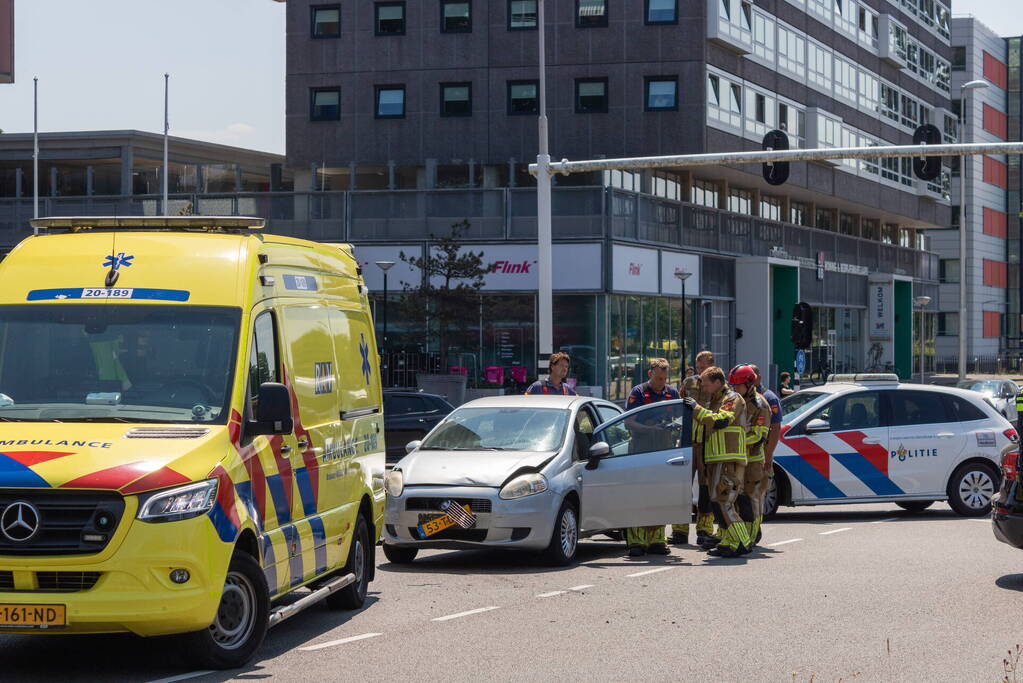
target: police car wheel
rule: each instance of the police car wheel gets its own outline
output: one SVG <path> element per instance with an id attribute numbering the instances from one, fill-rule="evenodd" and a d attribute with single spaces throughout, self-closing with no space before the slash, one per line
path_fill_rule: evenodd
<path id="1" fill-rule="evenodd" d="M 383 546 L 383 551 L 386 558 L 393 564 L 411 564 L 419 553 L 417 548 L 396 547 L 385 543 Z"/>
<path id="2" fill-rule="evenodd" d="M 768 520 L 777 513 L 779 506 L 779 495 L 778 476 L 776 472 L 774 477 L 771 478 L 768 490 L 765 494 L 763 504 L 763 517 Z"/>
<path id="3" fill-rule="evenodd" d="M 993 467 L 983 463 L 964 463 L 955 470 L 948 484 L 947 492 L 949 504 L 955 512 L 962 516 L 969 517 L 977 517 L 984 516 L 990 513 L 992 499 L 997 490 L 997 475 Z"/>
<path id="4" fill-rule="evenodd" d="M 562 504 L 556 517 L 550 544 L 545 552 L 546 559 L 552 564 L 558 566 L 565 566 L 570 564 L 574 561 L 577 549 L 579 533 L 578 518 L 575 506 L 567 499 Z"/>
<path id="5" fill-rule="evenodd" d="M 268 627 L 269 609 L 269 591 L 264 574 L 257 561 L 246 552 L 235 550 L 225 580 L 224 587 L 213 623 L 206 629 L 186 635 L 185 648 L 202 667 L 214 669 L 228 669 L 240 667 L 248 662 L 262 643 Z"/>
<path id="6" fill-rule="evenodd" d="M 365 602 L 368 591 L 368 584 L 372 569 L 373 554 L 369 536 L 368 526 L 364 517 L 360 514 L 357 519 L 355 530 L 350 546 L 347 563 L 341 573 L 345 575 L 351 573 L 355 575 L 355 581 L 351 584 L 327 597 L 326 602 L 330 608 L 347 610 L 361 608 Z"/>
<path id="7" fill-rule="evenodd" d="M 896 503 L 898 506 L 910 512 L 920 512 L 929 508 L 935 501 L 908 501 L 906 502 L 902 502 Z"/>

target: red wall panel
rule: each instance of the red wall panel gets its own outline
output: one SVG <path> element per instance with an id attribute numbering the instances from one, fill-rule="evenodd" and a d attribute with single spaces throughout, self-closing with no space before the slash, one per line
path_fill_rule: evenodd
<path id="1" fill-rule="evenodd" d="M 983 66 L 984 72 L 984 77 L 992 83 L 1003 89 L 1007 89 L 1007 65 L 984 50 L 983 56 L 984 62 Z"/>
<path id="2" fill-rule="evenodd" d="M 1007 189 L 1007 165 L 995 159 L 985 156 L 983 162 L 983 181 L 995 185 L 1003 189 Z"/>
<path id="3" fill-rule="evenodd" d="M 1000 336 L 1001 326 L 1001 314 L 996 311 L 983 311 L 983 336 L 986 338 L 996 338 Z"/>
<path id="4" fill-rule="evenodd" d="M 983 230 L 984 234 L 1003 238 L 1007 238 L 1007 214 L 984 206 L 983 213 Z"/>
<path id="5" fill-rule="evenodd" d="M 1004 140 L 1007 138 L 1008 125 L 1007 114 L 996 109 L 985 103 L 983 106 L 983 126 L 984 130 L 997 136 Z"/>

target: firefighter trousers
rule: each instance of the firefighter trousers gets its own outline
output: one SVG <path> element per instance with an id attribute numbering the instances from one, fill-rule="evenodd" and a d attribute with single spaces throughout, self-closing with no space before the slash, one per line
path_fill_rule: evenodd
<path id="1" fill-rule="evenodd" d="M 764 461 L 748 463 L 745 471 L 744 482 L 744 493 L 751 505 L 753 520 L 750 529 L 750 534 L 751 543 L 754 542 L 761 528 L 764 509 L 764 501 L 769 485 L 769 476 Z"/>
<path id="2" fill-rule="evenodd" d="M 737 549 L 741 546 L 750 547 L 749 526 L 740 516 L 736 503 L 744 484 L 745 462 L 732 460 L 706 463 L 708 485 L 715 517 L 717 517 L 721 536 L 720 547 Z"/>
<path id="3" fill-rule="evenodd" d="M 655 544 L 666 545 L 665 527 L 663 524 L 656 526 L 634 527 L 626 528 L 626 542 L 629 547 L 638 546 L 645 548 Z"/>

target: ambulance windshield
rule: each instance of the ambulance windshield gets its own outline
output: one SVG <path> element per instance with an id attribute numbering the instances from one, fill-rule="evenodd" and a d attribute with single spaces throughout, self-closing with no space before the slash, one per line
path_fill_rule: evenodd
<path id="1" fill-rule="evenodd" d="M 0 306 L 0 421 L 104 421 L 119 422 L 226 423 L 241 309 L 221 307 L 66 303 L 40 305 Z"/>

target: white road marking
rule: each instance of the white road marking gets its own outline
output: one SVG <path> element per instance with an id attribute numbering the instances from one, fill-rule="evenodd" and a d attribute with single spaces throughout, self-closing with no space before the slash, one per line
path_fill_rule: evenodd
<path id="1" fill-rule="evenodd" d="M 672 569 L 675 567 L 661 567 L 627 575 L 628 578 L 644 576 L 647 575 L 667 571 Z"/>
<path id="2" fill-rule="evenodd" d="M 477 614 L 498 609 L 500 608 L 496 606 L 491 606 L 489 607 L 481 608 L 477 609 L 445 616 L 432 619 L 431 621 L 440 622 Z"/>
<path id="3" fill-rule="evenodd" d="M 552 591 L 544 593 L 539 594 L 535 597 L 542 598 L 551 597 L 567 593 L 565 591 L 559 590 L 557 591 Z"/>
<path id="4" fill-rule="evenodd" d="M 845 531 L 853 529 L 850 527 L 844 527 L 846 528 L 841 528 L 824 532 L 819 532 L 819 535 L 829 535 Z"/>
<path id="5" fill-rule="evenodd" d="M 327 648 L 375 637 L 382 635 L 381 633 L 368 633 L 360 635 L 326 642 L 310 646 L 297 648 L 302 651 L 314 651 Z"/>
<path id="6" fill-rule="evenodd" d="M 212 670 L 201 670 L 175 676 L 150 681 L 149 683 L 172 683 L 214 673 L 216 673 Z"/>
<path id="7" fill-rule="evenodd" d="M 902 518 L 885 518 L 887 519 L 878 520 L 870 523 L 873 524 L 877 524 L 894 521 L 898 521 Z"/>
<path id="8" fill-rule="evenodd" d="M 969 518 L 969 521 L 985 523 L 991 522 L 990 518 Z"/>
<path id="9" fill-rule="evenodd" d="M 794 538 L 796 539 L 791 539 L 783 541 L 770 544 L 768 547 L 774 547 L 802 541 L 804 540 L 801 538 Z"/>
<path id="10" fill-rule="evenodd" d="M 580 591 L 585 589 L 594 587 L 594 585 L 582 585 L 578 586 L 572 587 L 567 590 L 571 591 Z"/>

